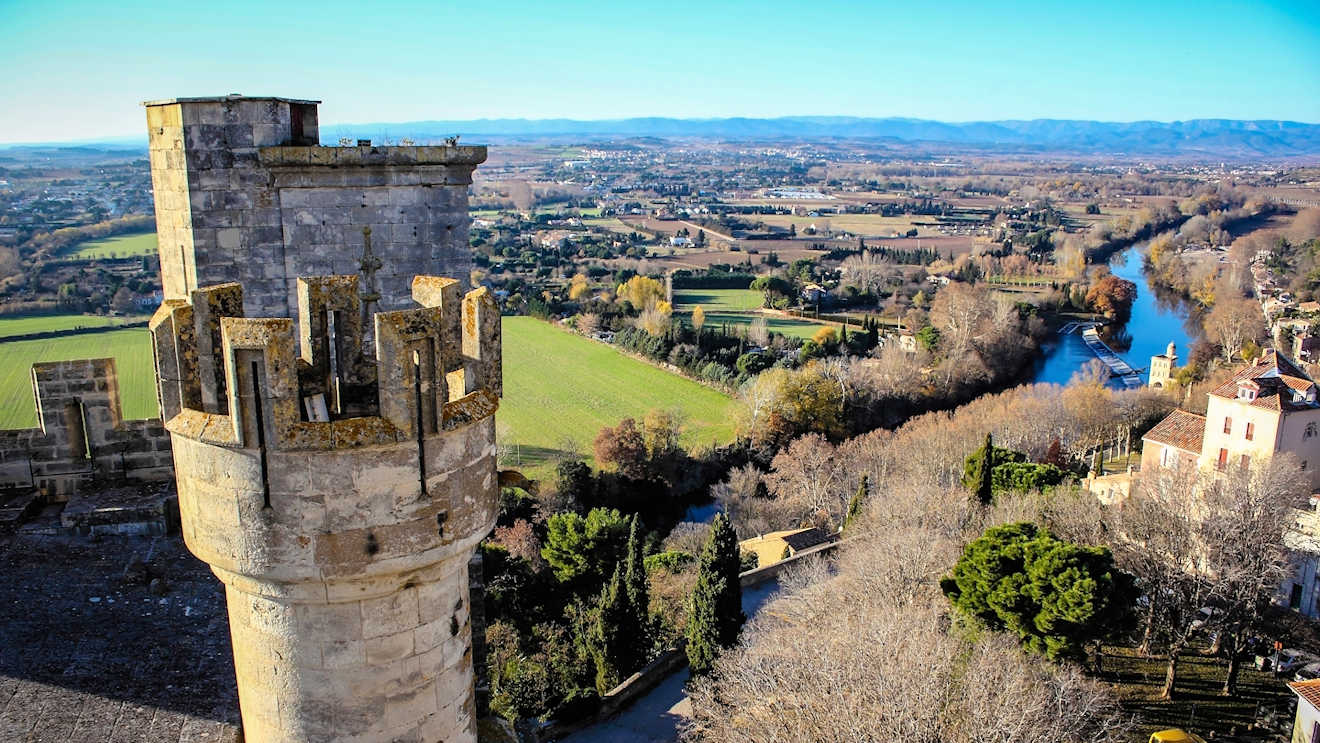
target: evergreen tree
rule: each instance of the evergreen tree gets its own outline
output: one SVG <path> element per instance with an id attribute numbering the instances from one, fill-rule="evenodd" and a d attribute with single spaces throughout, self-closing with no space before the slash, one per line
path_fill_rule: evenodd
<path id="1" fill-rule="evenodd" d="M 957 610 L 993 630 L 1005 630 L 1017 634 L 1026 649 L 1053 659 L 1063 658 L 1084 659 L 1087 650 L 1129 628 L 1138 593 L 1134 577 L 1118 569 L 1108 548 L 1084 546 L 1060 540 L 1029 522 L 992 527 L 968 545 L 950 575 L 941 580 L 942 590 Z"/>
<path id="2" fill-rule="evenodd" d="M 628 606 L 627 635 L 627 662 L 623 670 L 630 673 L 645 665 L 651 650 L 651 626 L 649 612 L 649 593 L 648 578 L 644 563 L 642 536 L 640 532 L 640 518 L 634 515 L 628 540 L 624 573 L 624 584 Z"/>
<path id="3" fill-rule="evenodd" d="M 693 675 L 701 675 L 710 671 L 719 652 L 735 643 L 746 618 L 741 609 L 740 558 L 737 539 L 727 517 L 722 513 L 717 515 L 712 525 L 710 535 L 701 553 L 697 581 L 691 597 L 687 633 L 687 654 Z"/>
<path id="4" fill-rule="evenodd" d="M 602 696 L 619 684 L 626 661 L 625 636 L 631 629 L 626 625 L 629 618 L 629 603 L 622 577 L 622 564 L 618 564 L 608 585 L 603 589 L 594 621 L 591 626 L 588 640 L 596 667 L 595 686 Z"/>
<path id="5" fill-rule="evenodd" d="M 992 442 L 991 434 L 987 432 L 985 441 L 980 460 L 979 469 L 977 476 L 976 495 L 982 505 L 989 505 L 993 499 L 993 471 L 995 464 L 995 452 Z"/>

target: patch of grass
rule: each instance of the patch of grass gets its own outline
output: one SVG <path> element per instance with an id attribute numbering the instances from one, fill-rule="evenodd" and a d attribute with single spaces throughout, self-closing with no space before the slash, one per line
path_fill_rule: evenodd
<path id="1" fill-rule="evenodd" d="M 131 420 L 158 416 L 149 331 L 143 327 L 48 339 L 0 343 L 0 429 L 35 427 L 38 423 L 30 378 L 30 367 L 35 362 L 110 357 L 115 359 L 124 417 Z"/>
<path id="2" fill-rule="evenodd" d="M 1153 731 L 1169 728 L 1181 728 L 1210 739 L 1218 739 L 1236 732 L 1238 741 L 1274 740 L 1263 731 L 1247 731 L 1259 716 L 1274 710 L 1283 717 L 1290 729 L 1293 695 L 1284 684 L 1288 679 L 1275 679 L 1270 673 L 1258 671 L 1247 661 L 1240 672 L 1238 694 L 1229 698 L 1220 693 L 1227 670 L 1227 660 L 1199 655 L 1199 648 L 1180 656 L 1174 701 L 1158 698 L 1164 683 L 1167 661 L 1165 657 L 1143 658 L 1133 648 L 1107 647 L 1099 680 L 1110 686 L 1125 708 L 1136 716 L 1138 727 L 1132 743 L 1145 743 Z"/>
<path id="3" fill-rule="evenodd" d="M 769 330 L 788 336 L 809 339 L 821 328 L 827 325 L 806 320 L 772 315 L 762 315 L 756 312 L 763 302 L 763 292 L 747 289 L 684 289 L 674 291 L 675 314 L 689 318 L 694 306 L 701 305 L 705 314 L 706 327 L 713 327 L 724 324 L 747 326 L 757 317 L 765 318 Z"/>
<path id="4" fill-rule="evenodd" d="M 79 328 L 110 327 L 143 320 L 147 316 L 108 316 L 73 314 L 51 315 L 16 317 L 0 317 L 0 338 L 34 333 L 75 329 Z"/>
<path id="5" fill-rule="evenodd" d="M 155 255 L 158 251 L 157 234 L 153 232 L 120 235 L 86 242 L 73 246 L 61 256 L 82 259 L 96 259 L 119 258 L 147 255 Z"/>
<path id="6" fill-rule="evenodd" d="M 733 439 L 733 400 L 720 392 L 625 355 L 607 345 L 589 340 L 528 316 L 503 318 L 504 396 L 496 421 L 508 444 L 516 446 L 513 455 L 519 460 L 509 463 L 532 477 L 546 477 L 570 440 L 580 452 L 589 455 L 592 442 L 602 426 L 614 426 L 625 416 L 639 420 L 651 409 L 678 409 L 686 418 L 683 444 L 690 447 L 700 444 L 725 443 Z"/>
<path id="7" fill-rule="evenodd" d="M 636 228 L 623 222 L 616 217 L 593 217 L 591 218 L 583 218 L 583 225 L 590 227 L 594 227 L 625 235 L 640 231 Z"/>

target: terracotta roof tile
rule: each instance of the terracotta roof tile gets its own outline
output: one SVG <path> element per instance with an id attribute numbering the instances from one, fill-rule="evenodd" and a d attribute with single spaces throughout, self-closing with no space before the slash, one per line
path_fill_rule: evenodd
<path id="1" fill-rule="evenodd" d="M 1316 384 L 1288 358 L 1274 349 L 1266 349 L 1253 363 L 1241 369 L 1231 378 L 1210 392 L 1214 396 L 1236 399 L 1241 382 L 1252 382 L 1252 387 L 1260 390 L 1250 406 L 1277 411 L 1316 408 L 1314 404 L 1293 402 L 1292 391 L 1304 392 Z"/>
<path id="2" fill-rule="evenodd" d="M 1186 451 L 1198 453 L 1201 451 L 1206 418 L 1200 415 L 1181 410 L 1175 410 L 1146 434 L 1143 439 L 1170 446 Z"/>
<path id="3" fill-rule="evenodd" d="M 1288 684 L 1289 688 L 1293 691 L 1301 698 L 1316 708 L 1320 708 L 1320 679 L 1313 679 L 1311 680 L 1292 682 Z"/>

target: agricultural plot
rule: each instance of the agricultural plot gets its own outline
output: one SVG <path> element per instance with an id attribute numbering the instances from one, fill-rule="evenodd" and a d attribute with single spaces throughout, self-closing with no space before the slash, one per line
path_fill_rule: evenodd
<path id="1" fill-rule="evenodd" d="M 62 256 L 80 259 L 95 259 L 122 258 L 156 254 L 158 250 L 157 236 L 155 232 L 120 235 L 82 243 L 72 247 Z"/>
<path id="2" fill-rule="evenodd" d="M 798 235 L 804 235 L 806 229 L 813 225 L 819 230 L 829 229 L 840 230 L 865 237 L 894 237 L 904 234 L 915 226 L 918 230 L 918 235 L 923 237 L 941 234 L 936 230 L 927 226 L 917 225 L 913 222 L 926 223 L 931 222 L 934 218 L 918 216 L 899 216 L 891 217 L 869 214 L 845 214 L 839 215 L 830 214 L 817 217 L 782 215 L 756 215 L 754 218 L 771 226 L 787 228 L 791 225 L 796 227 Z"/>
<path id="3" fill-rule="evenodd" d="M 109 327 L 145 320 L 147 316 L 106 316 L 74 314 L 0 318 L 0 339 L 19 335 L 84 328 Z"/>
<path id="4" fill-rule="evenodd" d="M 737 289 L 686 289 L 674 291 L 675 314 L 688 323 L 694 308 L 700 304 L 705 314 L 706 327 L 713 327 L 724 324 L 742 326 L 750 325 L 753 320 L 760 317 L 766 320 L 769 330 L 789 336 L 807 339 L 828 325 L 811 321 L 755 312 L 763 303 L 763 295 L 760 291 Z"/>
<path id="5" fill-rule="evenodd" d="M 625 355 L 607 345 L 589 340 L 530 317 L 503 318 L 504 398 L 497 416 L 497 425 L 510 464 L 536 476 L 548 476 L 550 467 L 569 445 L 588 455 L 592 442 L 602 426 L 614 426 L 624 417 L 640 419 L 651 409 L 679 410 L 686 420 L 683 442 L 687 447 L 727 442 L 733 438 L 733 400 L 720 392 Z"/>
<path id="6" fill-rule="evenodd" d="M 36 427 L 37 419 L 30 376 L 30 367 L 35 362 L 110 357 L 115 358 L 124 417 L 132 420 L 158 416 L 149 331 L 144 328 L 133 328 L 48 339 L 0 343 L 0 429 Z"/>

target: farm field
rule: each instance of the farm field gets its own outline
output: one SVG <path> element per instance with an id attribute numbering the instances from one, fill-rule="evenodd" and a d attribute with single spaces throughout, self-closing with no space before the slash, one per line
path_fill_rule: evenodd
<path id="1" fill-rule="evenodd" d="M 35 362 L 104 357 L 115 357 L 124 416 L 130 420 L 158 416 L 149 331 L 143 327 L 41 340 L 11 341 L 0 344 L 0 429 L 36 427 L 37 419 L 30 377 L 30 367 Z"/>
<path id="2" fill-rule="evenodd" d="M 584 226 L 594 227 L 626 235 L 637 231 L 635 228 L 625 223 L 616 217 L 595 217 L 582 219 Z"/>
<path id="3" fill-rule="evenodd" d="M 146 320 L 148 316 L 109 316 L 74 314 L 18 317 L 0 317 L 0 338 L 34 333 L 97 327 L 109 327 Z"/>
<path id="4" fill-rule="evenodd" d="M 157 237 L 155 232 L 120 235 L 81 243 L 69 249 L 62 257 L 86 259 L 120 258 L 156 254 L 158 250 Z"/>
<path id="5" fill-rule="evenodd" d="M 760 267 L 763 259 L 771 252 L 776 253 L 780 260 L 787 264 L 802 258 L 814 259 L 824 254 L 823 251 L 810 249 L 811 241 L 773 240 L 740 241 L 740 246 L 744 249 L 739 251 L 721 250 L 675 250 L 673 255 L 652 256 L 650 260 L 664 263 L 667 267 L 680 268 L 707 268 L 714 264 L 739 264 L 750 260 L 754 267 Z M 756 253 L 747 252 L 755 249 Z M 851 247 L 853 243 L 846 244 Z"/>
<path id="6" fill-rule="evenodd" d="M 828 214 L 817 217 L 782 215 L 754 215 L 755 219 L 771 226 L 788 228 L 791 224 L 796 227 L 798 235 L 803 235 L 806 229 L 814 224 L 818 229 L 823 230 L 827 227 L 834 230 L 841 230 L 865 237 L 895 237 L 906 232 L 913 227 L 917 227 L 919 237 L 936 236 L 940 234 L 936 229 L 926 226 L 914 225 L 913 222 L 930 222 L 934 218 L 919 216 L 898 216 L 892 217 L 868 214 L 846 214 L 840 215 Z"/>
<path id="7" fill-rule="evenodd" d="M 748 326 L 757 316 L 766 319 L 769 330 L 793 337 L 809 339 L 821 328 L 828 325 L 811 321 L 772 315 L 761 315 L 754 311 L 762 305 L 763 297 L 761 292 L 748 289 L 683 289 L 674 291 L 675 313 L 689 319 L 694 306 L 701 305 L 705 314 L 705 323 L 711 327 L 722 324 Z"/>
<path id="8" fill-rule="evenodd" d="M 602 426 L 614 426 L 624 417 L 642 418 L 649 409 L 678 409 L 685 417 L 684 446 L 725 443 L 733 438 L 733 400 L 720 392 L 622 354 L 607 345 L 586 339 L 531 317 L 506 317 L 503 321 L 504 383 L 505 398 L 497 415 L 497 427 L 510 451 L 507 462 L 532 477 L 545 477 L 569 440 L 580 453 L 590 454 L 591 443 Z"/>

